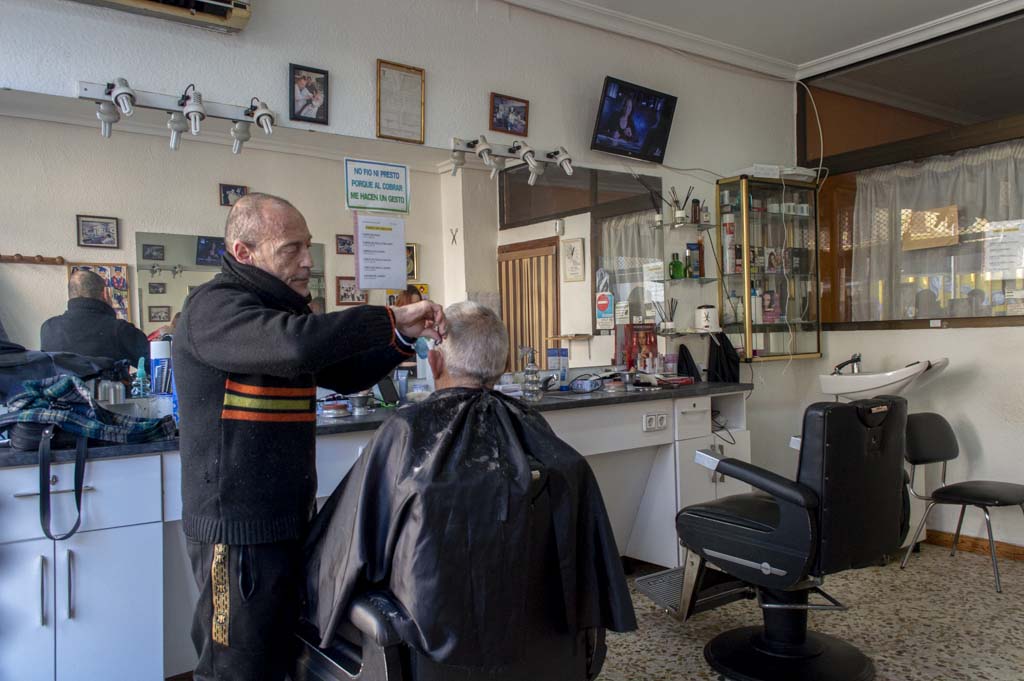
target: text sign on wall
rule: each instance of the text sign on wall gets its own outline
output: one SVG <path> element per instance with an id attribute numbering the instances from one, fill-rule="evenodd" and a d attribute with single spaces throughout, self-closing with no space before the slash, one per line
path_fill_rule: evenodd
<path id="1" fill-rule="evenodd" d="M 405 288 L 407 279 L 405 237 L 405 222 L 403 218 L 360 214 L 356 218 L 355 241 L 357 286 L 361 289 L 392 289 Z"/>
<path id="2" fill-rule="evenodd" d="M 380 162 L 346 158 L 344 162 L 345 166 L 345 205 L 350 210 L 364 210 L 409 213 L 409 182 L 407 166 Z"/>

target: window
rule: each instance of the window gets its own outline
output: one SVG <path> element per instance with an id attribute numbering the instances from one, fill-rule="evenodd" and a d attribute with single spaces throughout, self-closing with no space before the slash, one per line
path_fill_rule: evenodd
<path id="1" fill-rule="evenodd" d="M 821 250 L 825 322 L 860 322 L 1024 316 L 1024 140 L 1016 140 L 929 158 L 834 177 L 822 194 Z"/>

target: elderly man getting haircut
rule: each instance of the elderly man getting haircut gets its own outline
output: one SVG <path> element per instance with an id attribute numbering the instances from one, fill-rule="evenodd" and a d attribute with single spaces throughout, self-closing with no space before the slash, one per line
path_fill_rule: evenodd
<path id="1" fill-rule="evenodd" d="M 365 589 L 388 589 L 408 615 L 402 639 L 435 662 L 478 670 L 506 667 L 531 655 L 525 644 L 527 598 L 526 562 L 540 553 L 529 546 L 531 469 L 544 471 L 551 500 L 551 521 L 559 558 L 552 578 L 561 585 L 560 618 L 571 633 L 595 629 L 630 630 L 635 628 L 634 613 L 602 498 L 587 462 L 557 437 L 539 414 L 520 402 L 491 389 L 504 370 L 508 353 L 508 337 L 503 323 L 490 309 L 466 301 L 446 308 L 448 334 L 443 345 L 428 354 L 438 390 L 426 401 L 401 408 L 381 426 L 362 455 L 316 518 L 307 545 L 307 620 L 317 627 L 322 645 L 329 644 L 346 617 L 352 597 Z"/>

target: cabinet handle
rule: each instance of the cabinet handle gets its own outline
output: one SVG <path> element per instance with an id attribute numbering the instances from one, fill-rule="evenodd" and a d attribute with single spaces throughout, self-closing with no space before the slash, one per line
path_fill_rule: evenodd
<path id="1" fill-rule="evenodd" d="M 46 562 L 46 558 L 44 555 L 40 555 L 39 559 L 40 569 L 40 626 L 43 627 L 47 626 L 46 619 L 45 586 Z"/>
<path id="2" fill-rule="evenodd" d="M 35 491 L 33 492 L 18 492 L 13 494 L 13 498 L 25 498 L 38 497 L 41 492 Z M 53 495 L 57 494 L 74 493 L 74 489 L 64 489 L 62 490 L 53 490 L 49 493 Z M 96 491 L 94 487 L 86 484 L 82 489 L 83 493 Z"/>
<path id="3" fill-rule="evenodd" d="M 74 593 L 73 587 L 74 561 L 74 553 L 69 548 L 66 552 L 67 562 L 67 619 L 70 620 L 74 619 L 75 610 L 73 601 Z"/>

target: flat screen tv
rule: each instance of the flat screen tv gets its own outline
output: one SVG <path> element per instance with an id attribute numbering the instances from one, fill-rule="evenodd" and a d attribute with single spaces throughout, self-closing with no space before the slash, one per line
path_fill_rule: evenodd
<path id="1" fill-rule="evenodd" d="M 196 265 L 220 266 L 225 250 L 225 241 L 223 237 L 214 237 L 200 236 L 197 238 Z"/>
<path id="2" fill-rule="evenodd" d="M 590 149 L 658 163 L 663 162 L 677 101 L 676 97 L 617 79 L 609 76 L 605 80 Z"/>

